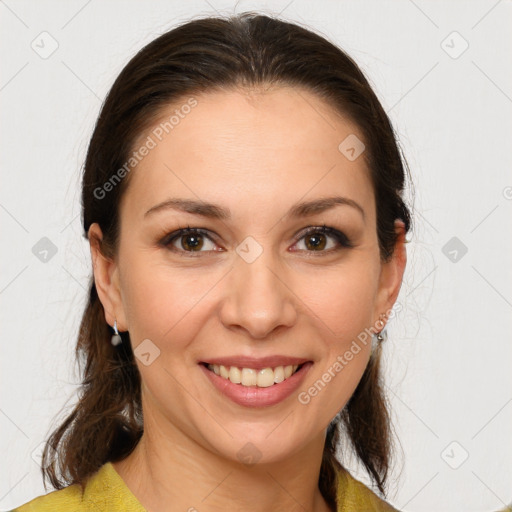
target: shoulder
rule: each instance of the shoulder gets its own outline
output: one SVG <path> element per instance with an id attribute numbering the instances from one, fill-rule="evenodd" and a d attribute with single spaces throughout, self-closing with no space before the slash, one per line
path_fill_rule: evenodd
<path id="1" fill-rule="evenodd" d="M 362 510 L 369 512 L 400 512 L 380 497 L 373 491 L 361 482 L 356 479 L 346 470 L 338 471 L 338 477 L 337 500 L 339 504 L 337 512 L 350 512 Z"/>
<path id="2" fill-rule="evenodd" d="M 67 487 L 35 498 L 10 512 L 91 512 L 105 512 L 115 510 L 123 510 L 127 512 L 146 512 L 127 487 L 110 462 L 108 462 L 87 479 L 84 492 L 79 484 L 74 484 Z"/>
<path id="3" fill-rule="evenodd" d="M 65 488 L 48 493 L 48 494 L 37 497 L 26 503 L 18 507 L 10 512 L 35 512 L 72 511 L 70 510 L 77 511 L 86 510 L 83 506 L 83 497 L 81 488 L 78 484 L 74 484 Z"/>

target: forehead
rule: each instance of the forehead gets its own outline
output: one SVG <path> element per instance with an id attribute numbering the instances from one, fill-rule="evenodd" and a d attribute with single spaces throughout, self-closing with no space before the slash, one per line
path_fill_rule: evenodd
<path id="1" fill-rule="evenodd" d="M 357 126 L 311 92 L 296 87 L 276 87 L 268 90 L 239 90 L 219 91 L 187 97 L 161 110 L 157 119 L 138 139 L 138 145 L 146 143 L 150 149 L 133 170 L 123 203 L 130 202 L 132 211 L 146 210 L 157 202 L 171 196 L 194 198 L 225 204 L 232 209 L 239 205 L 263 204 L 267 201 L 292 204 L 303 197 L 329 195 L 334 191 L 371 206 L 373 195 L 363 154 L 352 162 L 339 149 L 340 143 L 350 136 L 362 140 L 363 136 Z"/>

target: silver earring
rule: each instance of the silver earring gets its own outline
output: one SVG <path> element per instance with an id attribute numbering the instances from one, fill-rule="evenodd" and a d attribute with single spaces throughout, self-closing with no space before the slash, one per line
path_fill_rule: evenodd
<path id="1" fill-rule="evenodd" d="M 117 327 L 117 322 L 115 319 L 113 330 L 114 328 L 115 333 L 111 338 L 111 344 L 114 346 L 116 346 L 122 343 L 122 339 L 120 335 L 119 334 Z"/>
<path id="2" fill-rule="evenodd" d="M 387 339 L 387 333 L 386 329 L 383 330 L 377 333 L 372 336 L 372 352 L 376 350 L 379 345 Z"/>

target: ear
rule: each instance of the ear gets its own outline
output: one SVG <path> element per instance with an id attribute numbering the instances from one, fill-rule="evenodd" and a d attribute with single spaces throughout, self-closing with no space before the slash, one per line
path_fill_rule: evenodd
<path id="1" fill-rule="evenodd" d="M 389 316 L 390 311 L 397 299 L 401 286 L 407 260 L 405 233 L 405 225 L 403 221 L 396 219 L 394 224 L 397 235 L 397 239 L 393 254 L 387 262 L 382 263 L 376 302 L 374 313 L 374 325 L 379 325 L 379 331 L 385 326 L 378 323 L 380 315 L 385 315 L 382 319 L 385 325 Z"/>
<path id="2" fill-rule="evenodd" d="M 127 330 L 127 324 L 121 296 L 119 281 L 119 269 L 117 263 L 103 254 L 101 250 L 101 242 L 103 238 L 102 232 L 99 224 L 93 222 L 88 231 L 88 237 L 90 246 L 96 290 L 105 312 L 105 320 L 111 327 L 116 319 L 119 331 L 123 331 Z"/>

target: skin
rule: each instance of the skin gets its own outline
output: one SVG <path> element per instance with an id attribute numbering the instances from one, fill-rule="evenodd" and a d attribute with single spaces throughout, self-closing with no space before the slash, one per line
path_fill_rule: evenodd
<path id="1" fill-rule="evenodd" d="M 136 360 L 141 375 L 145 433 L 133 453 L 113 465 L 137 499 L 151 512 L 173 510 L 225 511 L 234 509 L 248 511 L 325 511 L 329 509 L 317 486 L 327 425 L 351 397 L 370 358 L 371 344 L 361 345 L 361 350 L 306 406 L 298 402 L 297 393 L 272 407 L 248 408 L 236 404 L 217 392 L 196 363 L 214 356 L 251 355 L 259 357 L 276 354 L 305 357 L 314 363 L 299 391 L 307 390 L 350 346 L 360 332 L 376 324 L 380 314 L 390 310 L 398 295 L 406 262 L 402 222 L 395 223 L 399 237 L 392 260 L 382 263 L 377 242 L 375 200 L 363 156 L 351 162 L 337 148 L 350 133 L 362 138 L 359 129 L 310 92 L 284 86 L 264 91 L 230 90 L 196 96 L 199 104 L 137 165 L 120 206 L 121 231 L 119 251 L 112 261 L 98 250 L 102 231 L 96 223 L 88 230 L 95 280 L 108 325 L 117 320 L 119 331 L 128 331 L 134 349 L 147 338 L 160 349 L 160 354 L 149 367 Z M 144 217 L 146 210 L 172 197 L 212 202 L 231 210 L 231 220 L 211 219 L 169 208 Z M 348 197 L 362 206 L 364 216 L 352 206 L 340 205 L 305 218 L 286 216 L 293 204 L 334 195 Z M 204 237 L 201 252 L 186 253 L 179 237 L 173 243 L 176 253 L 158 243 L 165 235 L 187 226 L 206 229 L 213 237 Z M 326 247 L 315 251 L 310 237 L 299 236 L 305 227 L 324 225 L 341 230 L 354 245 L 345 249 L 330 235 L 323 235 Z M 234 250 L 248 235 L 254 238 L 264 251 L 254 262 L 248 263 Z M 246 465 L 236 455 L 250 441 L 262 455 L 257 464 Z M 178 106 L 172 105 L 161 114 L 167 118 Z"/>

